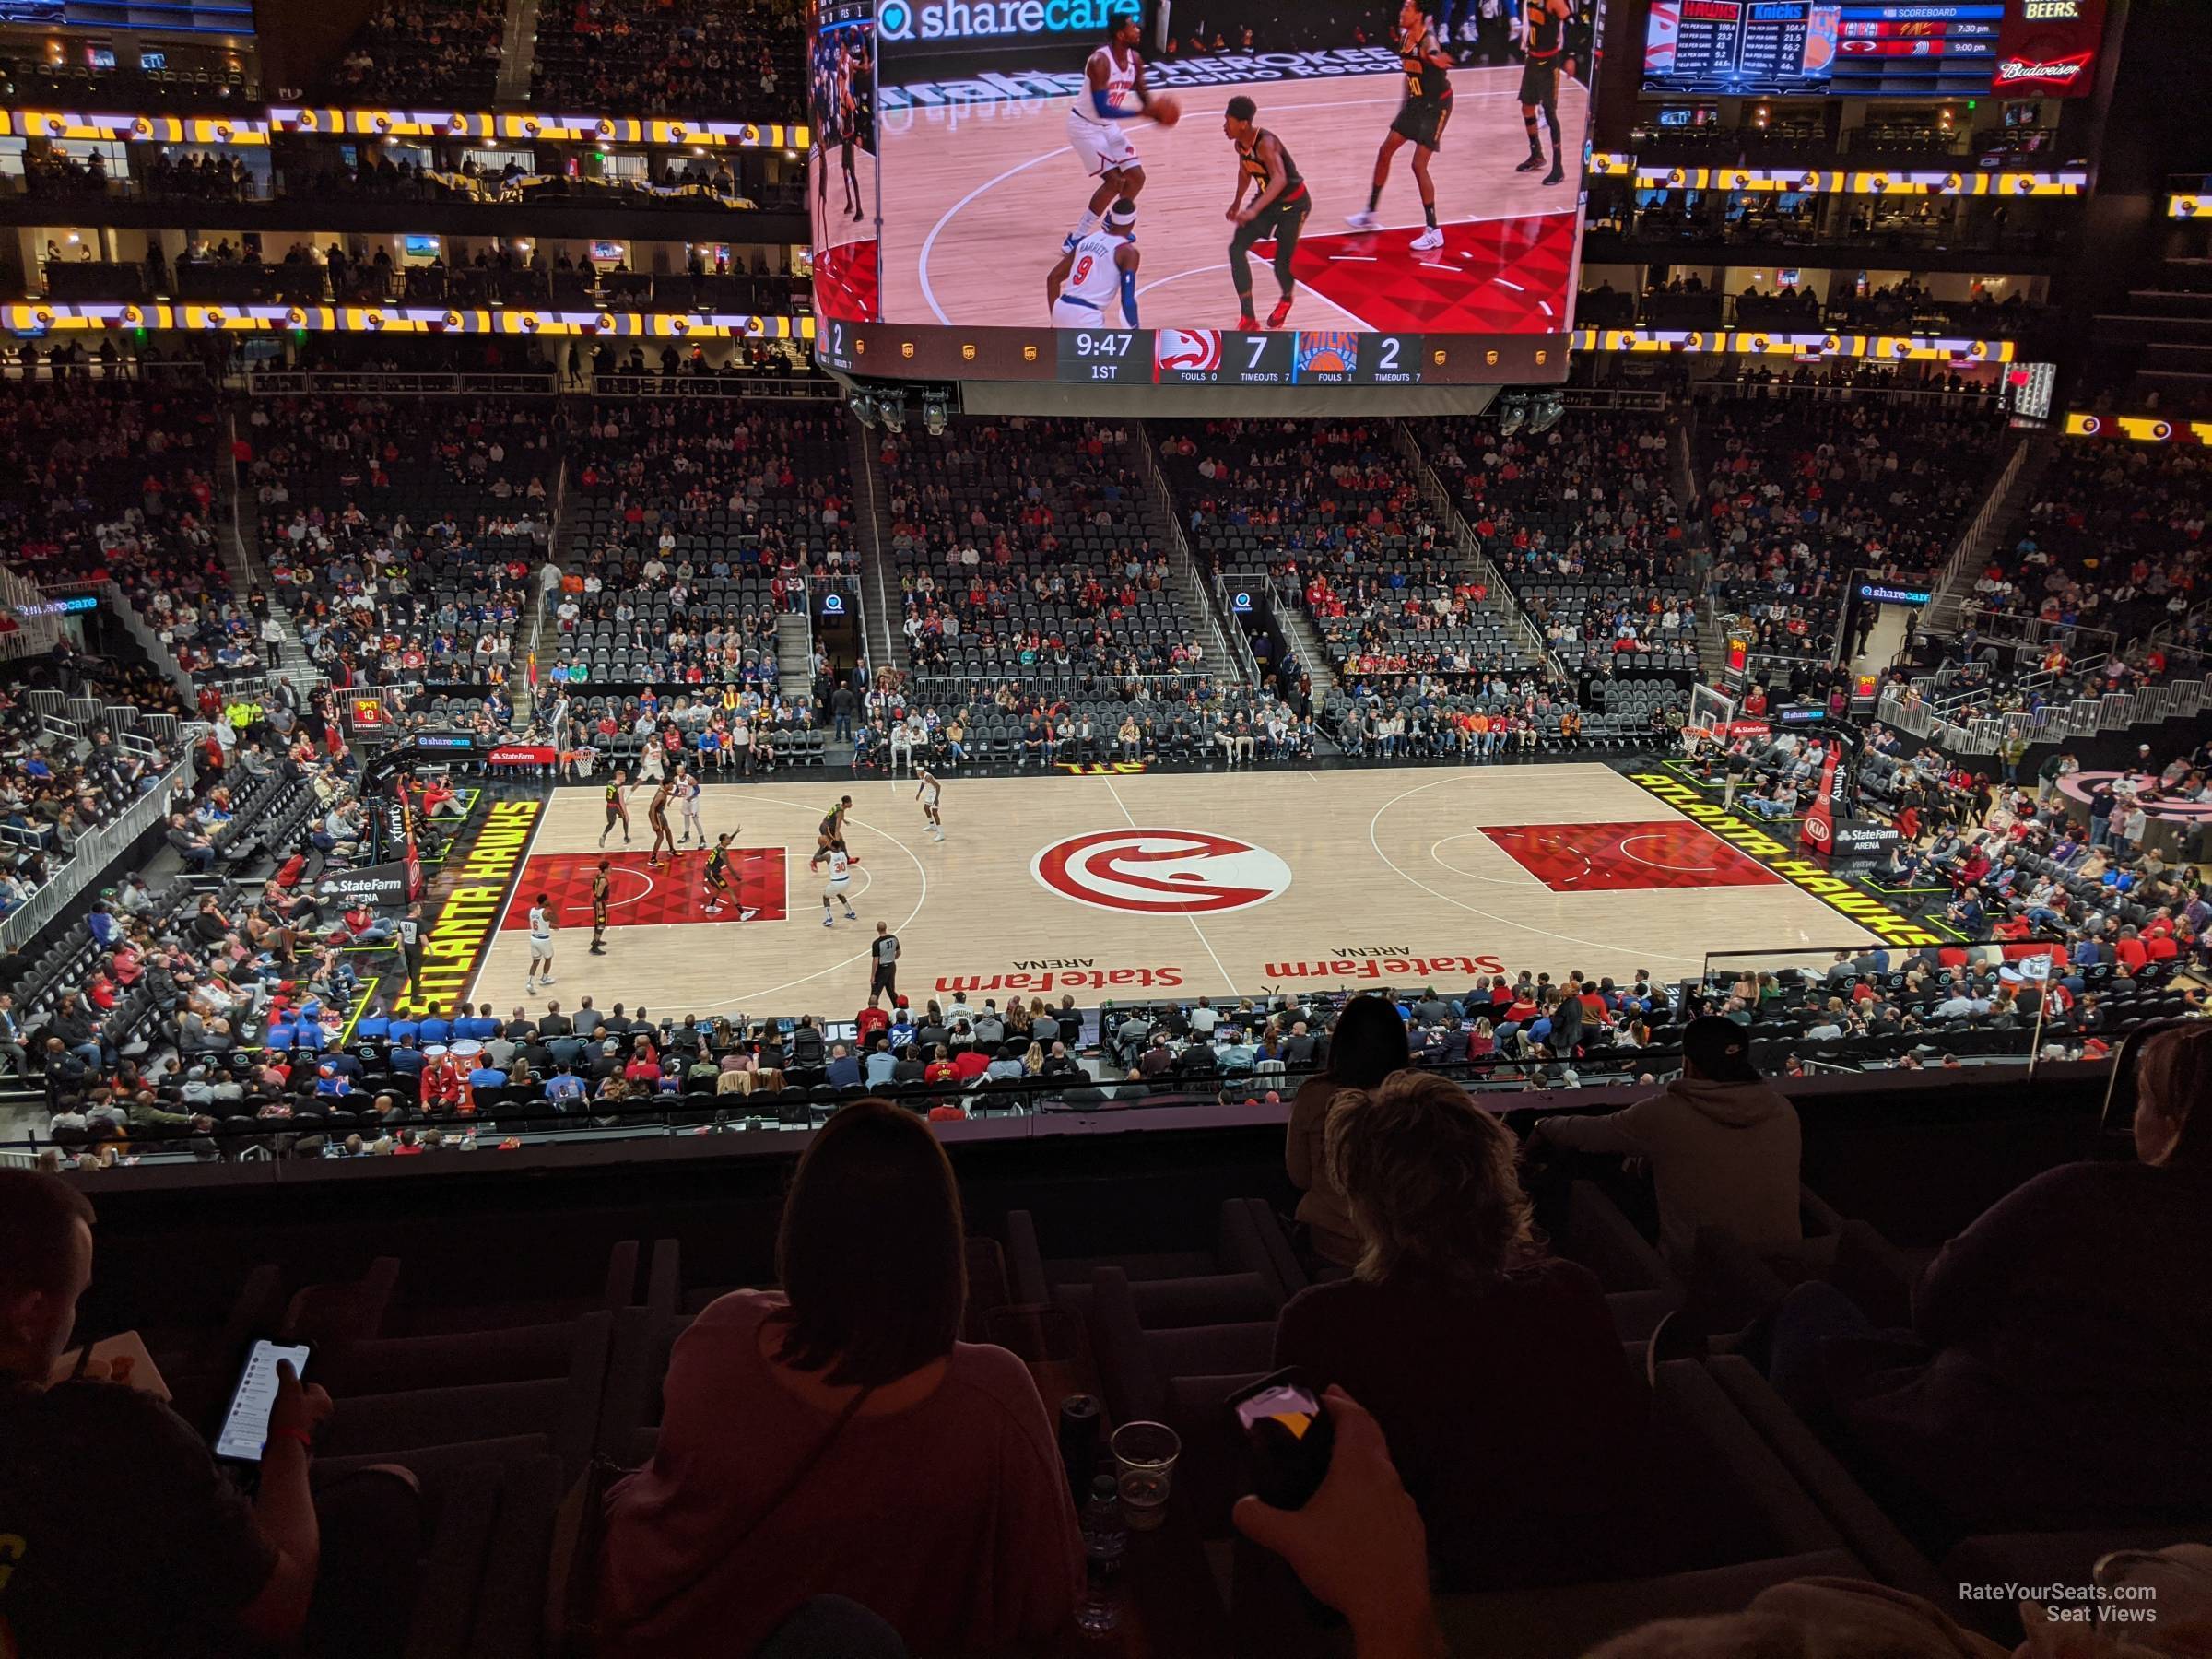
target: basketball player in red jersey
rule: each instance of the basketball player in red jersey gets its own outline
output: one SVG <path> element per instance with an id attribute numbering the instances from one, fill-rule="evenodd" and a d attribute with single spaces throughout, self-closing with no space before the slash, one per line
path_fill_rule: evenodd
<path id="1" fill-rule="evenodd" d="M 1106 43 L 1092 51 L 1085 65 L 1085 87 L 1071 107 L 1065 122 L 1069 146 L 1089 177 L 1098 181 L 1077 227 L 1064 240 L 1063 252 L 1067 253 L 1098 227 L 1101 215 L 1116 201 L 1133 205 L 1147 178 L 1127 130 L 1127 124 L 1147 117 L 1170 127 L 1180 118 L 1180 106 L 1171 95 L 1153 96 L 1147 86 L 1144 59 L 1138 49 L 1142 22 L 1133 12 L 1117 16 L 1109 27 Z"/>
<path id="2" fill-rule="evenodd" d="M 1562 141 L 1557 105 L 1561 65 L 1571 76 L 1573 62 L 1565 53 L 1565 24 L 1571 14 L 1569 0 L 1523 0 L 1521 40 L 1525 62 L 1518 97 L 1530 147 L 1529 157 L 1514 170 L 1521 172 L 1534 171 L 1544 166 L 1545 157 L 1537 123 L 1539 110 L 1547 124 L 1552 143 L 1552 165 L 1543 182 L 1547 185 L 1561 183 L 1564 178 Z"/>

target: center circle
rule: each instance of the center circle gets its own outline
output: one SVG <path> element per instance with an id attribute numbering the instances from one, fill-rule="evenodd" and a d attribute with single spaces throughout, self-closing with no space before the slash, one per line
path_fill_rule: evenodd
<path id="1" fill-rule="evenodd" d="M 1291 867 L 1275 853 L 1238 838 L 1185 829 L 1134 828 L 1094 832 L 1064 839 L 1041 849 L 1032 861 L 1032 875 L 1041 887 L 1092 908 L 1129 914 L 1163 916 L 1219 914 L 1253 907 L 1280 896 L 1292 884 Z"/>

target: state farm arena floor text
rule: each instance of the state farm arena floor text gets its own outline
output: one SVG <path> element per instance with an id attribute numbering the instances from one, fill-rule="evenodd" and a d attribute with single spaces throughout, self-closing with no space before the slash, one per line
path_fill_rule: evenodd
<path id="1" fill-rule="evenodd" d="M 677 1014 L 846 1014 L 866 997 L 874 924 L 888 921 L 903 941 L 900 989 L 916 999 L 950 991 L 1074 996 L 1081 1006 L 1161 993 L 1252 994 L 1298 982 L 1467 983 L 1478 974 L 1524 970 L 1678 977 L 1701 971 L 1707 952 L 1782 951 L 1859 944 L 1869 930 L 1613 768 L 1575 762 L 1535 767 L 1077 775 L 946 781 L 946 842 L 929 837 L 910 781 L 811 779 L 708 786 L 700 813 L 710 835 L 735 829 L 733 873 L 749 924 L 703 914 L 703 852 L 688 850 L 671 869 L 646 869 L 645 794 L 632 795 L 633 844 L 609 846 L 615 877 L 606 956 L 590 957 L 589 884 L 604 816 L 600 790 L 563 787 L 549 798 L 470 994 L 505 1008 L 521 1000 L 528 958 L 524 912 L 537 892 L 552 893 L 560 922 L 558 994 Z M 807 870 L 818 821 L 849 791 L 856 921 L 821 926 L 823 875 Z"/>

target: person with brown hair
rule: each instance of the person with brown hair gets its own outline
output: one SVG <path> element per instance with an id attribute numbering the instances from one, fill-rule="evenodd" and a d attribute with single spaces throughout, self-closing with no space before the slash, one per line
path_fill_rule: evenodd
<path id="1" fill-rule="evenodd" d="M 1371 1088 L 1341 1091 L 1328 1111 L 1326 1164 L 1361 1243 L 1353 1278 L 1305 1289 L 1279 1315 L 1274 1360 L 1302 1367 L 1316 1386 L 1340 1385 L 1375 1415 L 1423 1515 L 1442 1586 L 1467 1590 L 1588 1577 L 1641 1433 L 1642 1414 L 1598 1282 L 1584 1267 L 1546 1255 L 1537 1241 L 1530 1202 L 1517 1177 L 1515 1138 L 1453 1080 L 1400 1069 Z"/>
<path id="2" fill-rule="evenodd" d="M 108 1659 L 288 1649 L 303 1637 L 315 1655 L 387 1654 L 404 1646 L 410 1603 L 390 1588 L 412 1573 L 420 1542 L 419 1492 L 406 1471 L 373 1466 L 309 1489 L 313 1432 L 333 1408 L 323 1388 L 301 1384 L 288 1361 L 279 1361 L 255 1499 L 247 1500 L 192 1427 L 163 1400 L 95 1370 L 55 1381 L 94 1265 L 93 1206 L 77 1188 L 44 1171 L 0 1168 L 0 1534 L 9 1535 L 0 1552 L 0 1648 L 28 1655 L 98 1654 Z"/>
<path id="3" fill-rule="evenodd" d="M 1318 1258 L 1347 1268 L 1359 1258 L 1361 1244 L 1328 1168 L 1324 1141 L 1334 1103 L 1347 1090 L 1371 1089 L 1411 1062 L 1404 1018 L 1388 997 L 1366 994 L 1347 1001 L 1329 1036 L 1325 1070 L 1303 1083 L 1293 1097 L 1286 1140 L 1286 1170 L 1292 1183 L 1302 1191 L 1295 1216 L 1305 1230 L 1304 1241 Z"/>
<path id="4" fill-rule="evenodd" d="M 1067 1621 L 1082 1580 L 1083 1554 L 1051 1423 L 1027 1368 L 1005 1349 L 957 1341 L 966 1294 L 961 1210 L 950 1167 L 937 1140 L 914 1115 L 870 1098 L 843 1107 L 817 1134 L 795 1171 L 777 1241 L 781 1292 L 736 1291 L 713 1302 L 677 1341 L 665 1383 L 663 1425 L 654 1461 L 610 1488 L 601 1590 L 602 1654 L 748 1653 L 810 1596 L 845 1595 L 884 1618 L 917 1653 L 997 1652 L 1049 1636 Z"/>

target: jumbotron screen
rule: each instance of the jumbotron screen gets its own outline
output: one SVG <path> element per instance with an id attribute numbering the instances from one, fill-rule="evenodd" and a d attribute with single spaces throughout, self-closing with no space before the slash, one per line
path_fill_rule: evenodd
<path id="1" fill-rule="evenodd" d="M 820 0 L 812 34 L 814 276 L 819 356 L 855 374 L 1153 385 L 1404 385 L 1563 379 L 1576 270 L 1590 95 L 1588 0 L 1517 0 L 1491 19 L 1469 4 L 1456 38 L 1417 3 L 1347 10 L 1327 0 L 1294 0 L 1237 11 L 1091 0 Z"/>
<path id="2" fill-rule="evenodd" d="M 1885 98 L 2072 97 L 2089 92 L 2104 20 L 2105 0 L 1652 0 L 1646 31 L 1642 88 L 1645 93 L 1690 96 L 1876 97 Z"/>

